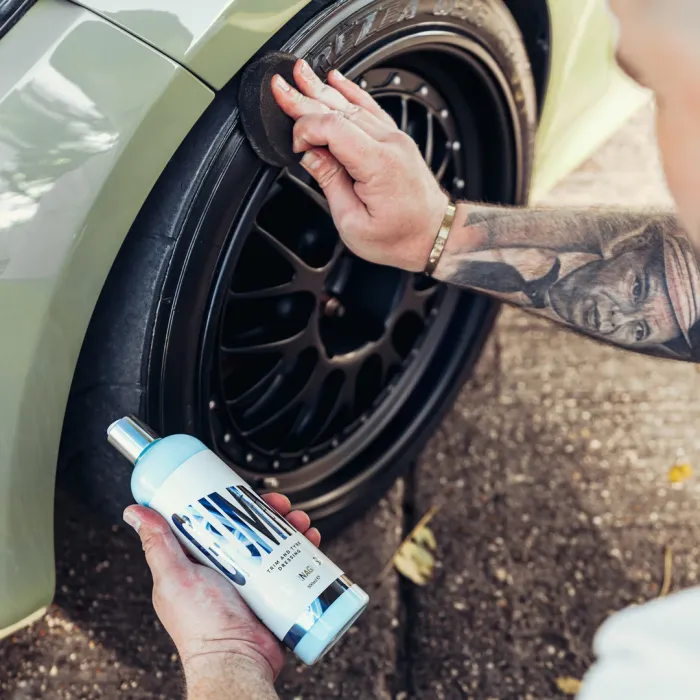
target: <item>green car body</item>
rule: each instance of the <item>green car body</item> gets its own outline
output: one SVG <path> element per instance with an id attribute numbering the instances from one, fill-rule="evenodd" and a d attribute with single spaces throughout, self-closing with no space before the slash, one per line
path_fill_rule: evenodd
<path id="1" fill-rule="evenodd" d="M 0 321 L 2 370 L 0 409 L 0 636 L 40 615 L 52 599 L 54 587 L 53 508 L 56 465 L 66 404 L 78 356 L 97 299 L 126 235 L 159 175 L 216 94 L 266 41 L 309 2 L 305 0 L 101 0 L 72 3 L 65 0 L 37 0 L 0 40 L 0 253 Z M 613 62 L 612 29 L 602 0 L 550 0 L 552 49 L 550 75 L 539 128 L 532 195 L 539 198 L 617 128 L 648 97 L 622 75 Z M 436 12 L 446 2 L 436 0 Z"/>

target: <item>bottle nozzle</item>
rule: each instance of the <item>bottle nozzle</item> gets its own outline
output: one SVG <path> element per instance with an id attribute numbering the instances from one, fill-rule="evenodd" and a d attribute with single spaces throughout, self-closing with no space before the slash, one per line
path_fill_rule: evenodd
<path id="1" fill-rule="evenodd" d="M 160 438 L 154 431 L 133 416 L 129 416 L 120 419 L 111 424 L 107 431 L 108 442 L 112 445 L 125 457 L 134 464 L 148 446 Z"/>

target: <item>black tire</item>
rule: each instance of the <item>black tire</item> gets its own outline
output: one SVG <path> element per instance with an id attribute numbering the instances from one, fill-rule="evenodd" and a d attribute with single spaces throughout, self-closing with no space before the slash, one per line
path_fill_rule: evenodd
<path id="1" fill-rule="evenodd" d="M 123 414 L 139 414 L 161 433 L 187 432 L 198 436 L 234 462 L 228 446 L 222 446 L 218 432 L 222 418 L 208 407 L 219 312 L 217 291 L 231 257 L 242 246 L 240 229 L 247 205 L 273 176 L 256 158 L 240 132 L 236 78 L 219 95 L 176 154 L 150 196 L 120 252 L 96 308 L 80 357 L 66 416 L 60 458 L 60 478 L 100 511 L 116 517 L 130 501 L 129 465 L 105 444 L 105 427 Z M 384 51 L 391 66 L 419 73 L 430 63 L 430 77 L 450 96 L 458 129 L 478 129 L 469 154 L 456 161 L 469 179 L 463 194 L 470 198 L 511 203 L 526 202 L 536 121 L 535 92 L 525 49 L 517 26 L 500 0 L 385 3 L 380 0 L 314 0 L 263 49 L 281 49 L 305 55 L 320 73 L 335 65 L 347 71 L 374 51 Z M 293 501 L 311 510 L 313 516 L 340 526 L 376 500 L 413 463 L 475 364 L 494 318 L 498 305 L 480 296 L 444 292 L 450 299 L 434 344 L 424 363 L 400 371 L 413 382 L 396 392 L 390 413 L 373 408 L 390 404 L 375 398 L 369 422 L 378 414 L 376 431 L 351 454 L 346 440 L 317 459 L 332 469 L 312 487 L 295 488 L 294 475 L 310 473 L 308 464 L 266 481 L 247 472 L 257 487 L 276 486 L 292 492 Z M 454 44 L 427 44 L 408 50 L 417 36 L 439 36 Z M 478 148 L 489 154 L 481 163 Z"/>

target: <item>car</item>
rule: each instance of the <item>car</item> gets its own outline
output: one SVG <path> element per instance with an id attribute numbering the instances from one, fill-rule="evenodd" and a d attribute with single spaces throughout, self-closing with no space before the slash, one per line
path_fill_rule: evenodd
<path id="1" fill-rule="evenodd" d="M 615 67 L 613 28 L 602 0 L 197 0 L 6 0 L 0 6 L 0 311 L 2 374 L 0 411 L 0 628 L 5 634 L 39 616 L 52 599 L 54 583 L 53 519 L 56 477 L 99 513 L 115 518 L 130 501 L 130 466 L 107 446 L 104 430 L 113 419 L 135 413 L 161 434 L 184 432 L 198 436 L 260 490 L 281 490 L 333 531 L 379 498 L 413 463 L 475 364 L 499 306 L 483 296 L 452 290 L 425 277 L 369 264 L 351 255 L 340 243 L 322 194 L 299 169 L 271 169 L 258 160 L 241 131 L 238 108 L 238 78 L 249 61 L 271 49 L 306 57 L 320 76 L 335 66 L 368 90 L 417 142 L 440 182 L 457 198 L 522 205 L 539 198 L 617 128 L 648 97 Z"/>

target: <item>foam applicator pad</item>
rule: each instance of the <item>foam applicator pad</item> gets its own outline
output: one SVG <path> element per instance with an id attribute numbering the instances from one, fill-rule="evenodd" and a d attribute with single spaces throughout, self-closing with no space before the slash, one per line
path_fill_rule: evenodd
<path id="1" fill-rule="evenodd" d="M 239 107 L 244 131 L 255 152 L 263 161 L 275 167 L 286 167 L 299 162 L 304 153 L 295 154 L 292 149 L 294 120 L 286 115 L 277 104 L 271 91 L 271 82 L 274 75 L 279 73 L 290 85 L 297 87 L 293 75 L 293 69 L 298 58 L 290 54 L 279 52 L 269 52 L 247 67 L 242 76 L 239 92 Z"/>

